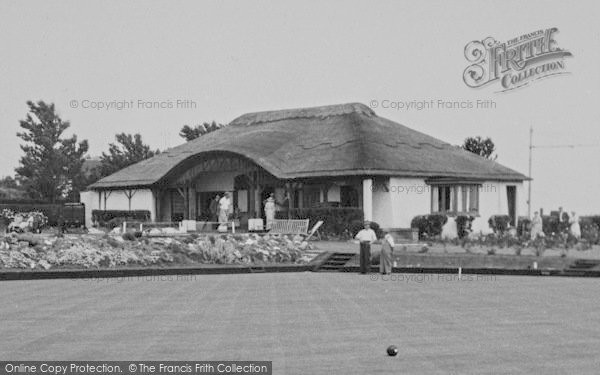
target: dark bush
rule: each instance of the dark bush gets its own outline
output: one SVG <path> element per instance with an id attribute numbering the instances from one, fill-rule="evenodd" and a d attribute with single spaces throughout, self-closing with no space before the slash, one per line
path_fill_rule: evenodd
<path id="1" fill-rule="evenodd" d="M 135 241 L 136 239 L 136 237 L 133 232 L 126 232 L 122 234 L 122 238 L 125 240 L 130 241 Z"/>
<path id="2" fill-rule="evenodd" d="M 502 234 L 506 232 L 510 225 L 511 220 L 509 216 L 507 215 L 492 215 L 488 220 L 489 227 L 493 229 L 494 233 Z"/>
<path id="3" fill-rule="evenodd" d="M 119 225 L 124 221 L 141 221 L 143 222 L 150 221 L 151 215 L 150 211 L 146 210 L 134 210 L 130 211 L 126 210 L 92 210 L 92 220 L 98 223 L 99 226 L 104 227 L 109 227 L 113 228 Z M 120 220 L 113 220 L 118 219 Z"/>
<path id="4" fill-rule="evenodd" d="M 550 235 L 564 232 L 567 228 L 566 224 L 561 224 L 557 216 L 542 216 L 543 231 L 546 235 Z"/>
<path id="5" fill-rule="evenodd" d="M 583 221 L 583 219 L 581 224 L 580 222 L 581 230 L 581 239 L 587 241 L 587 243 L 591 245 L 600 243 L 600 227 L 596 224 L 590 221 Z"/>
<path id="6" fill-rule="evenodd" d="M 118 241 L 111 237 L 108 237 L 106 240 L 109 245 L 114 248 L 118 248 L 122 246 L 121 245 Z"/>
<path id="7" fill-rule="evenodd" d="M 525 217 L 520 217 L 518 219 L 517 230 L 517 234 L 520 238 L 521 237 L 525 235 L 528 235 L 531 229 L 531 221 L 529 218 Z"/>
<path id="8" fill-rule="evenodd" d="M 289 218 L 294 219 L 309 219 L 309 230 L 317 221 L 322 220 L 323 224 L 320 229 L 320 232 L 326 235 L 330 235 L 339 236 L 349 232 L 353 234 L 357 222 L 360 222 L 360 229 L 363 225 L 363 219 L 364 215 L 362 210 L 357 208 L 316 207 L 318 208 L 305 208 L 289 210 Z M 288 211 L 276 211 L 276 219 L 288 219 Z"/>
<path id="9" fill-rule="evenodd" d="M 349 236 L 354 237 L 360 230 L 364 228 L 364 220 L 360 219 L 362 220 L 355 220 L 351 222 L 348 230 L 349 234 Z"/>
<path id="10" fill-rule="evenodd" d="M 122 218 L 114 218 L 103 224 L 98 224 L 102 227 L 106 227 L 110 229 L 116 228 L 117 227 L 121 227 L 124 221 L 125 223 L 126 219 Z"/>
<path id="11" fill-rule="evenodd" d="M 580 223 L 582 226 L 585 222 L 586 223 L 590 222 L 594 224 L 599 228 L 600 228 L 600 215 L 596 215 L 592 216 L 584 216 L 580 218 Z"/>
<path id="12" fill-rule="evenodd" d="M 597 216 L 585 216 L 580 218 L 580 224 L 582 237 L 581 238 L 585 240 L 590 244 L 600 244 L 600 216 L 596 215 Z"/>
<path id="13" fill-rule="evenodd" d="M 442 214 L 429 214 L 427 215 L 422 215 L 414 217 L 411 222 L 411 228 L 416 228 L 419 232 L 419 239 L 428 239 L 433 238 L 441 234 L 443 225 L 447 222 L 447 216 Z"/>
<path id="14" fill-rule="evenodd" d="M 460 215 L 456 217 L 457 230 L 459 238 L 463 238 L 467 236 L 471 231 L 471 227 L 472 223 L 475 218 L 474 216 Z"/>

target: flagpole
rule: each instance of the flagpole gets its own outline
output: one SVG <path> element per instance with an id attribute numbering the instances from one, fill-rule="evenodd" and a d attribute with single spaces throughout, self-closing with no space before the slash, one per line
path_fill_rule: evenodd
<path id="1" fill-rule="evenodd" d="M 531 187 L 532 181 L 531 177 L 532 169 L 532 151 L 533 147 L 532 142 L 532 138 L 533 130 L 532 126 L 530 126 L 529 139 L 529 168 L 528 175 L 529 179 L 528 184 L 528 198 L 527 202 L 528 208 L 528 217 L 531 218 Z"/>

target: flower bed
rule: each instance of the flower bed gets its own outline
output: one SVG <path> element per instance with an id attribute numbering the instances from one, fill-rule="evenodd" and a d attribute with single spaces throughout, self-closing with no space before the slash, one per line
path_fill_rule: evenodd
<path id="1" fill-rule="evenodd" d="M 305 253 L 312 246 L 298 238 L 262 236 L 252 234 L 187 236 L 182 238 L 163 237 L 159 238 L 139 238 L 132 236 L 97 236 L 89 235 L 57 237 L 47 237 L 28 234 L 13 234 L 5 237 L 0 237 L 0 269 L 32 269 L 75 268 L 89 269 L 134 266 L 154 266 L 210 264 L 244 265 L 285 263 L 290 264 L 306 264 L 311 259 Z"/>
<path id="2" fill-rule="evenodd" d="M 27 212 L 15 212 L 9 209 L 3 209 L 0 213 L 0 221 L 3 228 L 6 227 L 10 231 L 16 231 L 20 232 L 31 231 L 36 231 L 41 232 L 41 229 L 47 225 L 48 219 L 44 213 L 36 210 Z"/>

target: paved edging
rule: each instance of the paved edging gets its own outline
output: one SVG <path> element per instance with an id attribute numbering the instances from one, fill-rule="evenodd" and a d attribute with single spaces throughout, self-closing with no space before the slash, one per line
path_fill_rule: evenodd
<path id="1" fill-rule="evenodd" d="M 263 266 L 227 265 L 204 265 L 200 267 L 141 268 L 134 268 L 82 270 L 51 270 L 47 271 L 39 270 L 34 271 L 24 270 L 14 270 L 0 272 L 0 281 L 21 280 L 68 279 L 82 279 L 132 277 L 176 275 L 238 274 L 261 273 L 303 272 L 319 270 L 320 258 L 317 262 L 304 265 L 267 265 Z M 600 271 L 596 270 L 579 271 L 552 269 L 510 269 L 488 268 L 461 268 L 461 274 L 487 275 L 538 276 L 585 277 L 600 277 Z M 458 274 L 458 267 L 393 267 L 393 273 L 434 274 Z M 360 266 L 345 266 L 342 271 L 358 273 Z M 370 273 L 379 273 L 379 267 L 372 265 L 370 269 Z"/>
<path id="2" fill-rule="evenodd" d="M 269 265 L 261 266 L 257 265 L 253 266 L 237 265 L 233 266 L 221 265 L 204 265 L 201 267 L 180 267 L 158 268 L 133 268 L 82 270 L 50 270 L 46 271 L 40 270 L 32 271 L 24 270 L 8 271 L 0 272 L 0 281 L 17 280 L 67 279 L 113 278 L 126 277 L 160 276 L 169 275 L 192 275 L 215 274 L 273 273 L 288 272 L 304 272 L 312 270 L 312 266 L 306 265 L 291 265 Z"/>
<path id="3" fill-rule="evenodd" d="M 584 270 L 580 271 L 553 269 L 511 269 L 489 268 L 461 268 L 461 274 L 486 275 L 501 275 L 524 276 L 551 276 L 574 277 L 600 277 L 600 270 Z M 393 273 L 411 273 L 434 274 L 458 274 L 459 270 L 457 267 L 393 267 Z M 360 272 L 360 266 L 347 266 L 342 269 L 346 272 Z M 371 265 L 370 273 L 379 273 L 379 266 Z"/>

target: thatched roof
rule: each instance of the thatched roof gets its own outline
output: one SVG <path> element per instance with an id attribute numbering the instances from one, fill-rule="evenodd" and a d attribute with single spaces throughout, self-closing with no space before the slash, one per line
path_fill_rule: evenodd
<path id="1" fill-rule="evenodd" d="M 376 115 L 372 110 L 363 104 L 349 104 L 253 113 L 242 115 L 234 120 L 227 126 L 124 169 L 93 184 L 90 188 L 142 187 L 156 184 L 172 170 L 187 159 L 209 152 L 231 152 L 250 159 L 276 177 L 283 179 L 294 179 L 310 177 L 363 175 L 368 176 L 382 175 L 403 177 L 454 178 L 518 181 L 527 179 L 524 175 L 494 162 L 432 137 Z"/>

